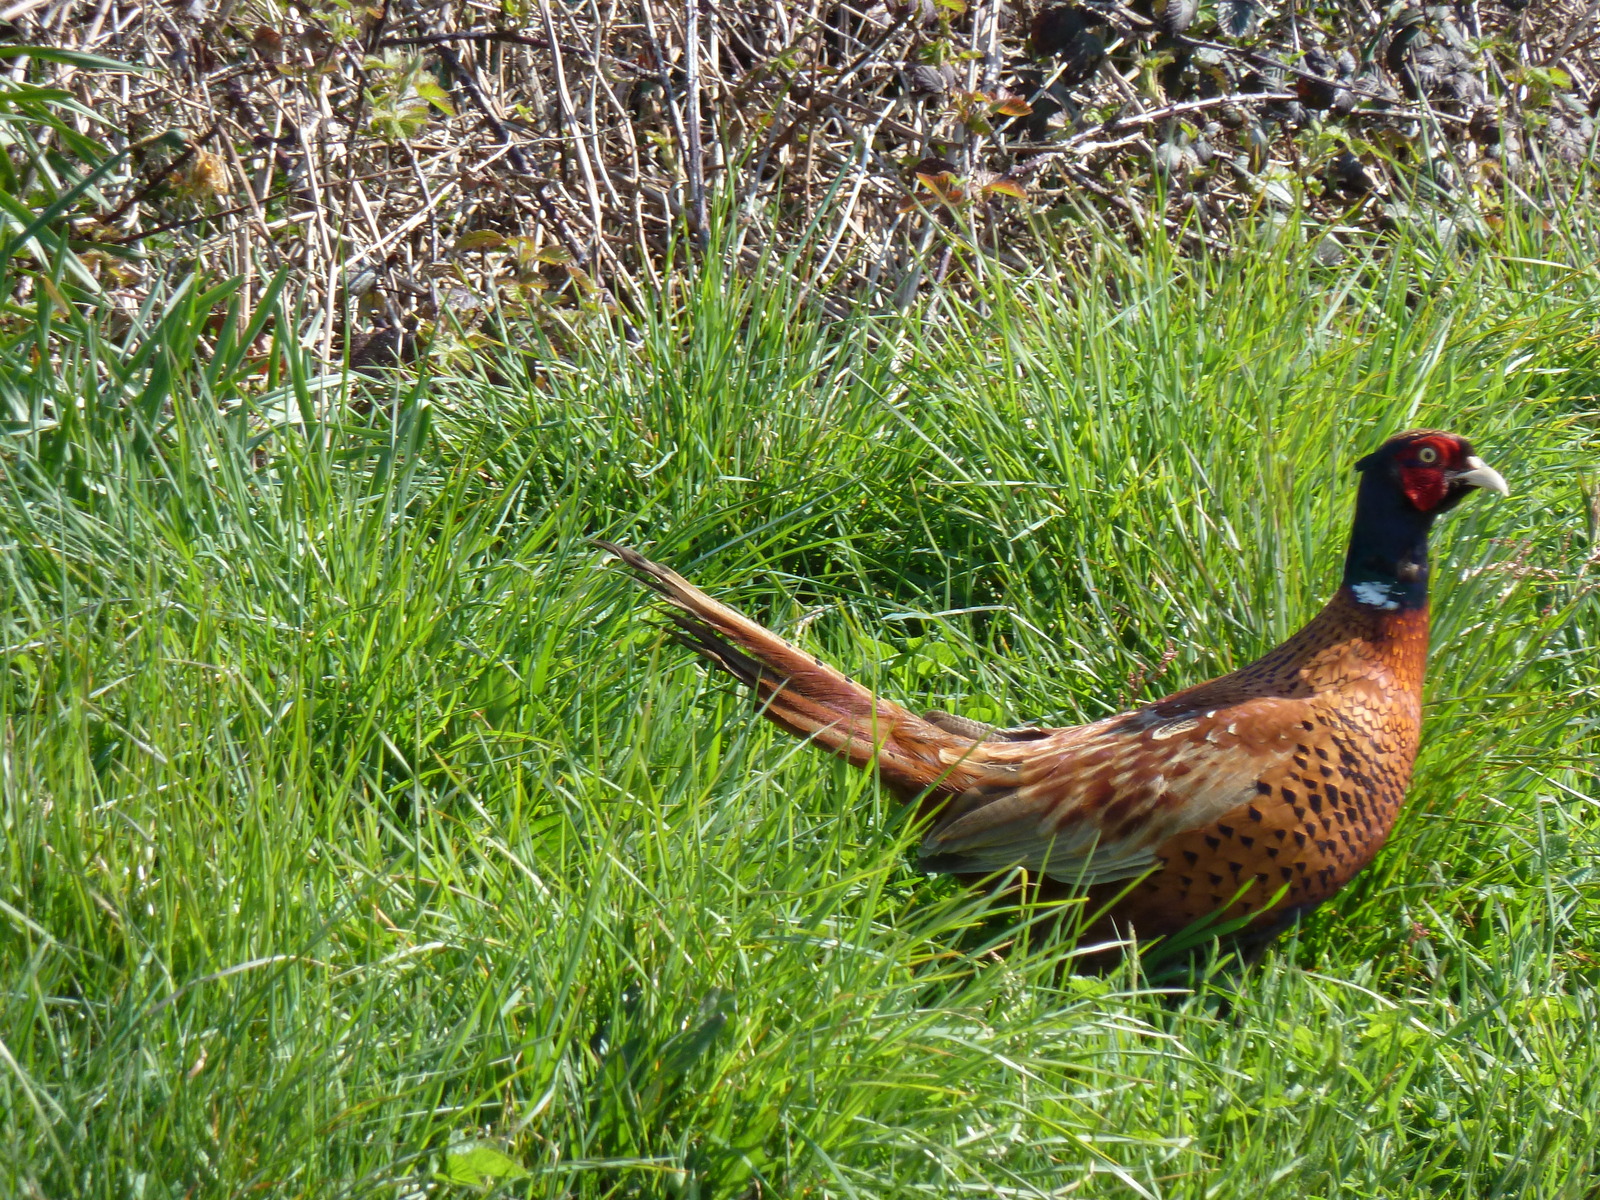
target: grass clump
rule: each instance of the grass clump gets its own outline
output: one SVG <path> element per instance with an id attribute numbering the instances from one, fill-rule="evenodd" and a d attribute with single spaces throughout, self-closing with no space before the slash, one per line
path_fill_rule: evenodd
<path id="1" fill-rule="evenodd" d="M 0 1188 L 19 1195 L 587 1195 L 1584 1196 L 1596 1166 L 1596 853 L 1593 425 L 1600 370 L 1594 271 L 1553 238 L 1459 261 L 1413 251 L 1327 270 L 1280 242 L 1223 264 L 1106 252 L 1091 269 L 988 278 L 969 299 L 826 324 L 803 306 L 779 265 L 745 284 L 707 274 L 664 295 L 644 327 L 581 329 L 533 374 L 439 376 L 380 397 L 364 418 L 284 344 L 267 393 L 241 391 L 229 340 L 203 361 L 182 295 L 119 342 L 65 336 L 48 370 L 29 354 L 51 331 L 5 346 L 15 421 L 0 462 L 1 621 Z M 1043 914 L 1006 913 L 910 868 L 905 817 L 873 784 L 768 728 L 641 620 L 641 599 L 586 541 L 596 532 L 641 546 L 893 696 L 982 718 L 1087 720 L 1242 663 L 1292 630 L 1334 583 L 1346 530 L 1353 459 L 1394 429 L 1418 423 L 1462 431 L 1513 484 L 1512 500 L 1465 504 L 1436 537 L 1436 626 L 1424 749 L 1408 811 L 1376 866 L 1261 963 L 1173 986 L 1139 971 L 1084 978 Z"/>

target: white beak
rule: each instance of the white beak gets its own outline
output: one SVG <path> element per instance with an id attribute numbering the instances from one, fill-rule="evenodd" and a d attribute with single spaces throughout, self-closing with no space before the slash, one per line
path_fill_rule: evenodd
<path id="1" fill-rule="evenodd" d="M 1469 456 L 1466 461 L 1468 469 L 1451 476 L 1452 480 L 1492 491 L 1504 497 L 1509 495 L 1509 489 L 1503 477 L 1476 456 Z"/>

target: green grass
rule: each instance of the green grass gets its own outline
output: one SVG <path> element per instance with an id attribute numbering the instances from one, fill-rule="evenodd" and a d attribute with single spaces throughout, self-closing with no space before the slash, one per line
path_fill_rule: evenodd
<path id="1" fill-rule="evenodd" d="M 1600 672 L 1595 485 L 1600 283 L 1578 240 L 1552 235 L 1458 256 L 1411 248 L 1326 271 L 1281 239 L 1223 264 L 1108 249 L 1092 269 L 987 278 L 973 296 L 830 324 L 805 310 L 782 263 L 757 280 L 681 279 L 632 337 L 574 316 L 554 348 L 526 329 L 538 368 L 435 378 L 351 417 L 282 343 L 269 389 L 241 392 L 247 336 L 203 325 L 214 297 L 178 296 L 117 343 L 40 311 L 1 351 L 11 420 L 0 460 L 0 788 L 0 1193 L 56 1197 L 441 1195 L 592 1196 L 1586 1197 L 1600 1168 L 1600 793 L 1593 781 Z M 769 728 L 644 620 L 645 600 L 586 540 L 596 533 L 637 545 L 899 699 L 995 719 L 1088 720 L 1246 662 L 1306 619 L 1337 578 L 1357 458 L 1390 431 L 1425 422 L 1465 433 L 1512 484 L 1510 501 L 1474 498 L 1440 527 L 1425 743 L 1409 808 L 1376 865 L 1259 963 L 1176 984 L 1129 964 L 1107 978 L 1076 975 L 1068 939 L 912 869 L 905 815 L 869 781 Z"/>

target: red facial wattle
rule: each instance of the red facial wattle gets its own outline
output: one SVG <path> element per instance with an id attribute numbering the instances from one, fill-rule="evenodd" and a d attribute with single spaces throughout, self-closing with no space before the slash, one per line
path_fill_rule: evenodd
<path id="1" fill-rule="evenodd" d="M 1438 506 L 1443 500 L 1448 491 L 1448 485 L 1440 466 L 1403 466 L 1400 471 L 1402 488 L 1406 496 L 1419 511 L 1428 512 Z"/>
<path id="2" fill-rule="evenodd" d="M 1402 460 L 1399 470 L 1401 486 L 1405 495 L 1419 511 L 1426 512 L 1433 510 L 1444 500 L 1449 491 L 1447 471 L 1461 455 L 1461 448 L 1437 438 L 1426 438 L 1417 443 Z"/>

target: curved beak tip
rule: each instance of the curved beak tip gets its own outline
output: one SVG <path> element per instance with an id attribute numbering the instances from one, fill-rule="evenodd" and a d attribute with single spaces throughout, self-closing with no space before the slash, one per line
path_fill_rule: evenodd
<path id="1" fill-rule="evenodd" d="M 1509 496 L 1509 489 L 1503 477 L 1477 457 L 1473 456 L 1467 459 L 1467 469 L 1455 475 L 1454 480 L 1494 492 L 1503 497 Z"/>

